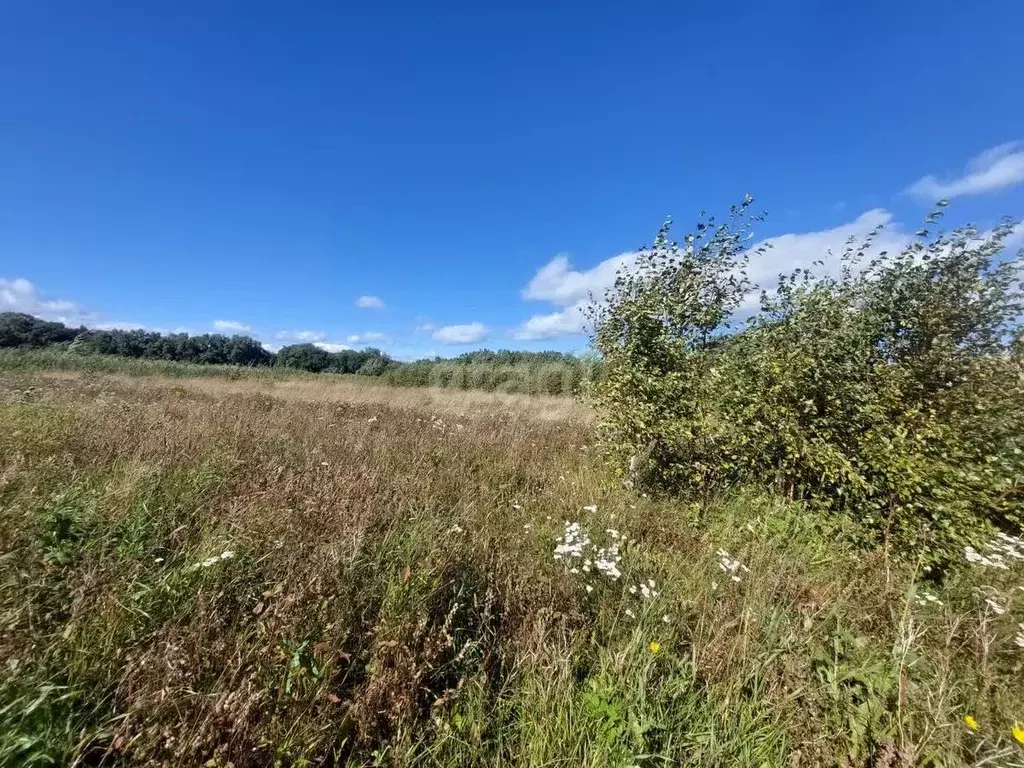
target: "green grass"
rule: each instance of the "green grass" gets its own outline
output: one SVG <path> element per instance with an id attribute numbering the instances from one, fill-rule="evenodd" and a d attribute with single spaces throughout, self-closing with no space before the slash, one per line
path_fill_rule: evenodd
<path id="1" fill-rule="evenodd" d="M 598 367 L 582 363 L 462 363 L 451 361 L 409 363 L 390 369 L 381 375 L 365 375 L 309 372 L 280 366 L 252 366 L 201 364 L 75 352 L 61 345 L 44 348 L 0 348 L 0 372 L 64 371 L 68 372 L 111 373 L 135 376 L 163 376 L 181 378 L 212 377 L 236 380 L 281 381 L 292 379 L 343 381 L 398 387 L 431 387 L 455 390 L 476 390 L 537 395 L 569 395 L 578 393 L 583 383 L 599 374 Z"/>
<path id="2" fill-rule="evenodd" d="M 186 363 L 163 360 L 77 353 L 66 348 L 57 346 L 38 349 L 8 348 L 0 349 L 0 372 L 63 371 L 97 373 L 114 373 L 143 376 L 202 377 L 252 378 L 258 379 L 304 377 L 317 375 L 298 370 L 268 366 L 245 366 Z"/>
<path id="3" fill-rule="evenodd" d="M 1024 615 L 1024 571 L 963 566 L 938 585 L 910 563 L 855 549 L 855 524 L 817 517 L 786 501 L 743 492 L 700 506 L 636 496 L 610 478 L 593 454 L 591 423 L 572 410 L 541 415 L 516 400 L 459 399 L 459 393 L 415 400 L 391 389 L 379 399 L 296 400 L 227 381 L 190 382 L 17 370 L 5 355 L 0 390 L 0 765 L 179 765 L 618 766 L 1021 765 L 1024 752 L 1010 730 L 1024 715 L 1024 651 L 1012 640 Z M 553 555 L 566 521 L 577 521 L 602 548 L 624 534 L 620 580 L 571 570 Z M 741 563 L 734 580 L 720 565 L 719 548 Z M 658 596 L 647 599 L 629 591 L 650 580 Z M 974 733 L 962 721 L 970 713 L 981 725 Z"/>

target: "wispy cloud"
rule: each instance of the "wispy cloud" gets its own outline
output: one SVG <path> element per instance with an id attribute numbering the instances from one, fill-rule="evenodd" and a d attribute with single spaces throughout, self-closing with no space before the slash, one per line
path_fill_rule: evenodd
<path id="1" fill-rule="evenodd" d="M 162 333 L 169 333 L 169 330 L 160 328 L 152 327 L 143 323 L 132 321 L 105 321 L 92 324 L 91 327 L 100 330 L 110 330 L 131 331 L 135 330 Z M 177 329 L 172 332 L 184 332 L 184 329 Z"/>
<path id="2" fill-rule="evenodd" d="M 361 334 L 352 334 L 347 337 L 347 341 L 351 344 L 381 343 L 390 341 L 390 337 L 384 333 L 369 331 Z"/>
<path id="3" fill-rule="evenodd" d="M 469 324 L 451 325 L 442 327 L 435 330 L 432 335 L 433 339 L 439 343 L 446 344 L 467 344 L 481 341 L 487 334 L 486 326 L 479 322 L 474 322 Z"/>
<path id="4" fill-rule="evenodd" d="M 385 307 L 383 300 L 376 296 L 368 295 L 358 296 L 354 304 L 359 308 L 370 309 L 384 309 Z"/>
<path id="5" fill-rule="evenodd" d="M 317 342 L 321 341 L 326 337 L 325 333 L 319 331 L 301 330 L 283 330 L 275 333 L 275 338 L 282 341 L 305 343 Z"/>
<path id="6" fill-rule="evenodd" d="M 215 320 L 212 325 L 214 329 L 222 332 L 239 333 L 248 332 L 252 330 L 250 326 L 237 321 L 225 320 Z"/>
<path id="7" fill-rule="evenodd" d="M 1024 182 L 1024 141 L 1012 141 L 989 149 L 970 160 L 964 173 L 959 177 L 943 182 L 931 174 L 918 180 L 905 191 L 929 203 L 966 195 L 974 195 L 1006 188 Z"/>
<path id="8" fill-rule="evenodd" d="M 316 342 L 314 345 L 330 353 L 333 353 L 351 349 L 350 345 L 338 342 Z"/>

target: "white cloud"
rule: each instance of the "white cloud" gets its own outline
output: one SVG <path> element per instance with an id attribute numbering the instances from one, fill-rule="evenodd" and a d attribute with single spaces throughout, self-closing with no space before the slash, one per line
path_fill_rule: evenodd
<path id="1" fill-rule="evenodd" d="M 583 271 L 573 270 L 566 254 L 560 254 L 539 270 L 522 292 L 522 298 L 529 300 L 543 300 L 562 306 L 568 306 L 589 299 L 591 294 L 599 298 L 606 288 L 613 284 L 616 273 L 621 267 L 632 264 L 636 258 L 636 252 L 626 252 L 605 260 L 589 270 Z"/>
<path id="2" fill-rule="evenodd" d="M 486 336 L 487 329 L 480 321 L 467 324 L 443 326 L 434 331 L 432 337 L 435 341 L 445 344 L 466 344 L 478 342 Z"/>
<path id="3" fill-rule="evenodd" d="M 95 323 L 92 327 L 99 330 L 114 330 L 129 331 L 133 330 L 154 331 L 159 332 L 160 329 L 152 328 L 142 323 L 131 321 L 108 321 L 110 322 Z"/>
<path id="4" fill-rule="evenodd" d="M 360 308 L 373 309 L 384 309 L 385 307 L 383 300 L 376 296 L 364 295 L 357 298 L 355 302 L 355 305 Z"/>
<path id="5" fill-rule="evenodd" d="M 314 345 L 330 353 L 333 353 L 351 349 L 351 347 L 346 344 L 338 342 L 316 342 Z"/>
<path id="6" fill-rule="evenodd" d="M 347 341 L 352 344 L 359 344 L 381 342 L 386 342 L 390 341 L 390 337 L 383 333 L 370 331 L 360 334 L 352 334 L 347 337 Z"/>
<path id="7" fill-rule="evenodd" d="M 633 264 L 637 256 L 636 252 L 625 252 L 602 261 L 590 269 L 581 271 L 573 269 L 567 255 L 559 254 L 537 272 L 520 294 L 524 299 L 550 302 L 561 309 L 551 313 L 534 315 L 511 333 L 514 338 L 522 340 L 544 339 L 567 334 L 578 334 L 585 331 L 585 318 L 584 311 L 592 296 L 599 299 L 607 288 L 612 286 L 618 271 Z"/>
<path id="8" fill-rule="evenodd" d="M 418 332 L 424 332 L 428 333 L 433 331 L 437 328 L 435 324 L 431 322 L 425 322 L 416 326 L 415 330 Z"/>
<path id="9" fill-rule="evenodd" d="M 933 174 L 923 177 L 910 186 L 906 192 L 930 203 L 959 196 L 977 194 L 1006 188 L 1024 182 L 1024 141 L 1015 141 L 1002 144 L 987 150 L 969 161 L 964 174 L 958 178 L 947 181 L 940 181 Z"/>
<path id="10" fill-rule="evenodd" d="M 276 333 L 274 338 L 283 341 L 306 343 L 322 341 L 326 337 L 325 333 L 317 331 L 301 330 L 284 330 Z"/>
<path id="11" fill-rule="evenodd" d="M 824 262 L 824 266 L 813 270 L 817 272 L 835 273 L 840 265 L 840 258 L 850 238 L 858 245 L 873 229 L 881 228 L 872 245 L 871 252 L 888 251 L 892 253 L 902 250 L 910 241 L 912 237 L 900 231 L 899 223 L 893 223 L 893 214 L 883 208 L 875 208 L 865 212 L 852 221 L 831 229 L 802 233 L 789 233 L 758 242 L 749 248 L 752 254 L 747 274 L 753 282 L 766 289 L 772 287 L 780 273 L 788 273 L 798 268 L 813 268 L 814 262 L 819 260 Z M 752 253 L 762 246 L 771 246 L 762 254 Z"/>
<path id="12" fill-rule="evenodd" d="M 1004 249 L 1012 253 L 1016 253 L 1017 249 L 1024 248 L 1024 222 L 1016 225 L 1004 242 Z"/>
<path id="13" fill-rule="evenodd" d="M 852 221 L 834 228 L 815 232 L 784 234 L 752 245 L 752 251 L 763 245 L 772 245 L 762 255 L 752 254 L 748 274 L 752 281 L 766 288 L 774 286 L 778 274 L 790 272 L 799 267 L 810 268 L 817 259 L 825 262 L 825 267 L 816 271 L 834 272 L 838 269 L 839 259 L 849 238 L 859 241 L 875 228 L 886 226 L 875 238 L 873 251 L 887 250 L 893 253 L 900 250 L 911 240 L 893 221 L 892 213 L 880 208 L 867 211 Z M 598 298 L 613 285 L 616 273 L 620 268 L 632 265 L 636 259 L 636 253 L 623 253 L 604 260 L 591 269 L 583 271 L 573 270 L 566 256 L 560 255 L 539 270 L 522 292 L 523 298 L 546 300 L 558 308 L 556 312 L 534 315 L 512 332 L 513 337 L 524 340 L 544 339 L 562 335 L 579 334 L 586 331 L 585 309 L 591 294 Z M 751 308 L 757 304 L 759 294 L 756 290 L 748 298 L 746 307 Z"/>
<path id="14" fill-rule="evenodd" d="M 512 332 L 514 338 L 522 340 L 533 340 L 550 338 L 561 335 L 583 333 L 586 329 L 586 319 L 583 311 L 588 302 L 582 301 L 562 310 L 552 313 L 532 316 L 517 329 Z"/>
<path id="15" fill-rule="evenodd" d="M 215 320 L 213 323 L 213 328 L 218 331 L 238 333 L 248 332 L 252 330 L 250 326 L 237 321 L 225 320 Z"/>
<path id="16" fill-rule="evenodd" d="M 71 301 L 47 299 L 43 298 L 32 283 L 23 278 L 5 279 L 0 277 L 0 312 L 15 312 L 31 314 L 49 320 L 58 321 L 70 325 L 80 325 L 93 318 L 92 314 L 84 312 L 81 307 Z"/>

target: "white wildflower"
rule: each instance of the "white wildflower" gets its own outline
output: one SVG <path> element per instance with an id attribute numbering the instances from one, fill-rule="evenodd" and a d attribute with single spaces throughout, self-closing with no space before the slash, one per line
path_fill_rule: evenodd
<path id="1" fill-rule="evenodd" d="M 1001 615 L 1005 614 L 1005 608 L 1002 606 L 994 599 L 989 597 L 985 599 L 985 603 L 992 612 L 996 615 Z"/>
<path id="2" fill-rule="evenodd" d="M 636 617 L 635 613 L 631 610 L 627 608 L 624 612 L 627 617 L 635 619 Z"/>
<path id="3" fill-rule="evenodd" d="M 719 568 L 724 572 L 730 575 L 731 581 L 739 583 L 742 579 L 741 572 L 749 572 L 749 569 L 737 559 L 732 557 L 725 549 L 718 549 L 716 552 Z"/>
<path id="4" fill-rule="evenodd" d="M 447 531 L 450 533 L 460 533 L 464 532 L 464 529 L 456 523 Z"/>
<path id="5" fill-rule="evenodd" d="M 671 623 L 671 619 L 670 615 L 666 614 L 665 613 L 662 617 L 662 621 L 667 624 Z"/>
<path id="6" fill-rule="evenodd" d="M 590 505 L 582 507 L 585 512 L 593 513 L 596 513 L 597 509 L 597 505 Z"/>
<path id="7" fill-rule="evenodd" d="M 1010 569 L 1006 558 L 1020 562 L 1024 562 L 1024 542 L 1021 538 L 998 532 L 992 540 L 985 547 L 986 552 L 981 552 L 970 546 L 965 546 L 964 551 L 965 558 L 969 563 L 1004 570 Z"/>
<path id="8" fill-rule="evenodd" d="M 235 556 L 235 552 L 230 550 L 226 550 L 219 555 L 212 556 L 192 566 L 192 568 L 209 568 L 221 562 L 232 558 Z"/>
<path id="9" fill-rule="evenodd" d="M 590 540 L 588 535 L 581 528 L 579 523 L 566 521 L 562 538 L 556 545 L 554 553 L 556 559 L 561 559 L 564 557 L 582 557 L 583 550 L 590 545 Z"/>
<path id="10" fill-rule="evenodd" d="M 593 592 L 594 587 L 589 584 L 585 585 L 586 592 L 589 593 Z"/>
<path id="11" fill-rule="evenodd" d="M 592 544 L 588 533 L 576 522 L 565 521 L 563 535 L 556 543 L 554 554 L 554 560 L 573 558 L 581 559 L 583 572 L 589 573 L 592 568 L 612 580 L 617 580 L 622 574 L 619 566 L 622 558 L 619 541 L 613 537 L 612 543 L 605 547 L 598 547 Z"/>

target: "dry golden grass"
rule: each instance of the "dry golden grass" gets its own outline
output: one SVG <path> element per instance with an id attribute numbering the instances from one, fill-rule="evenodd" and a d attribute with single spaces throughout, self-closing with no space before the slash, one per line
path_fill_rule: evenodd
<path id="1" fill-rule="evenodd" d="M 352 405 L 380 406 L 454 415 L 482 415 L 509 414 L 516 417 L 553 421 L 571 421 L 582 424 L 593 424 L 594 412 L 576 400 L 567 397 L 425 387 L 411 388 L 381 386 L 370 379 L 332 377 L 281 379 L 232 379 L 221 377 L 182 379 L 156 376 L 148 377 L 110 375 L 105 378 L 123 389 L 151 390 L 155 387 L 176 388 L 217 397 L 238 394 L 272 396 L 286 401 L 310 403 L 344 403 Z M 40 381 L 88 381 L 89 374 L 53 371 L 39 374 Z"/>
<path id="2" fill-rule="evenodd" d="M 975 580 L 948 585 L 944 605 L 919 608 L 909 597 L 922 587 L 913 569 L 849 549 L 842 527 L 770 499 L 741 496 L 702 510 L 631 495 L 593 457 L 592 414 L 572 401 L 479 393 L 377 388 L 348 382 L 181 379 L 43 373 L 0 376 L 0 656 L 6 659 L 0 693 L 7 732 L 0 735 L 0 763 L 166 765 L 797 765 L 966 764 L 1017 759 L 1009 727 L 1021 705 L 1020 663 L 1007 630 L 1020 618 L 1009 573 L 999 585 L 1008 614 L 978 618 Z M 602 547 L 611 541 L 607 528 L 627 533 L 620 580 L 570 571 L 551 556 L 567 520 L 578 520 Z M 749 568 L 736 583 L 719 566 L 721 546 Z M 646 601 L 628 589 L 654 579 L 659 596 Z M 960 720 L 969 711 L 984 725 L 975 735 Z"/>

